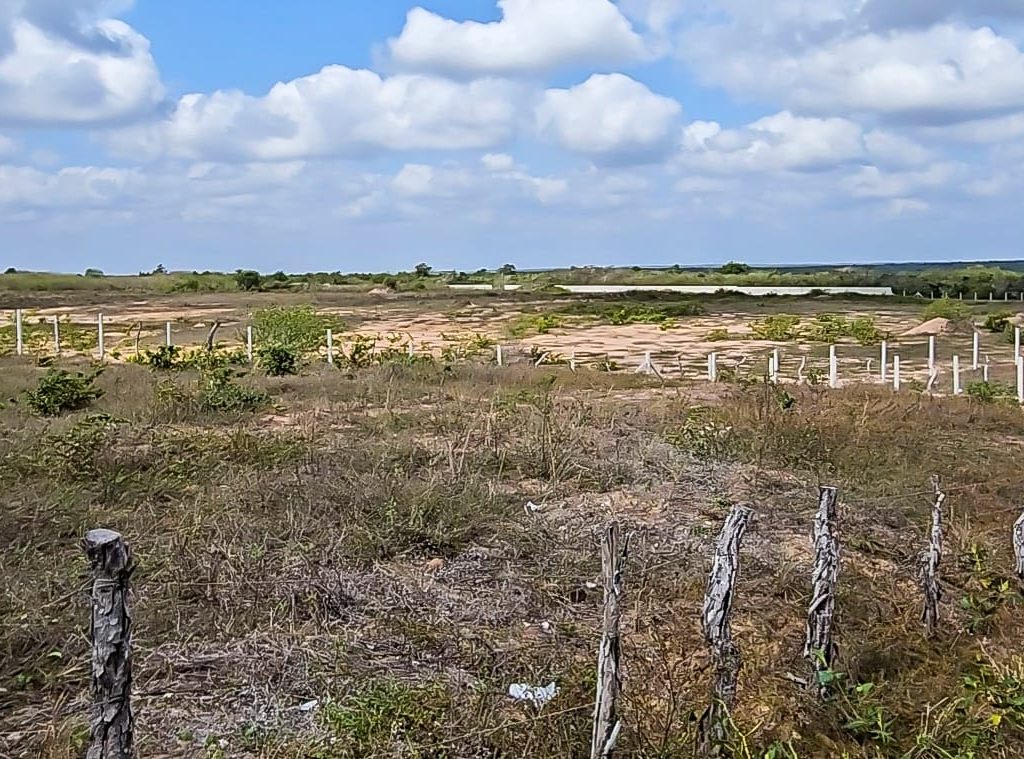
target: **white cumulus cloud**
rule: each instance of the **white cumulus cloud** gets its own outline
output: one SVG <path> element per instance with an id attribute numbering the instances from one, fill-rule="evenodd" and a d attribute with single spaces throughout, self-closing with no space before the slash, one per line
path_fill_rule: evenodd
<path id="1" fill-rule="evenodd" d="M 153 156 L 168 155 L 193 159 L 284 160 L 329 156 L 360 156 L 384 150 L 485 148 L 500 144 L 513 130 L 520 90 L 508 82 L 489 79 L 461 83 L 427 75 L 398 75 L 385 79 L 373 71 L 331 65 L 312 75 L 275 85 L 266 95 L 257 98 L 235 90 L 183 96 L 167 119 L 153 124 L 133 128 L 114 136 L 110 143 L 122 153 Z"/>
<path id="2" fill-rule="evenodd" d="M 162 100 L 164 92 L 148 40 L 120 20 L 104 17 L 104 12 L 117 9 L 109 2 L 73 0 L 6 0 L 0 12 L 0 124 L 23 126 L 91 126 L 131 120 L 151 112 Z"/>
<path id="3" fill-rule="evenodd" d="M 609 65 L 642 58 L 645 52 L 643 41 L 617 7 L 609 0 L 498 0 L 503 15 L 500 21 L 484 23 L 474 21 L 456 22 L 420 7 L 410 11 L 401 34 L 388 42 L 391 58 L 402 67 L 476 75 L 511 75 L 540 72 L 570 65 Z"/>
<path id="4" fill-rule="evenodd" d="M 540 133 L 569 150 L 611 161 L 641 162 L 663 156 L 671 147 L 676 123 L 682 110 L 680 104 L 671 98 L 656 94 L 645 85 L 622 74 L 599 74 L 570 89 L 551 89 L 546 92 L 536 111 L 537 126 Z"/>

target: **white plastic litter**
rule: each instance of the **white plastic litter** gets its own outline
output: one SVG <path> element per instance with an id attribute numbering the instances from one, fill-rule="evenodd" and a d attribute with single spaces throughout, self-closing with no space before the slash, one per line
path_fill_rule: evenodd
<path id="1" fill-rule="evenodd" d="M 518 701 L 528 701 L 534 704 L 539 709 L 555 698 L 559 691 L 559 689 L 554 682 L 546 686 L 532 686 L 527 684 L 517 683 L 510 685 L 508 695 L 512 698 Z"/>
<path id="2" fill-rule="evenodd" d="M 529 500 L 525 505 L 524 510 L 525 508 L 526 513 L 535 513 L 541 511 L 544 507 L 543 505 L 539 505 Z"/>
<path id="3" fill-rule="evenodd" d="M 318 700 L 315 699 L 310 701 L 305 702 L 297 707 L 298 711 L 305 712 L 309 712 L 315 710 L 319 704 Z"/>

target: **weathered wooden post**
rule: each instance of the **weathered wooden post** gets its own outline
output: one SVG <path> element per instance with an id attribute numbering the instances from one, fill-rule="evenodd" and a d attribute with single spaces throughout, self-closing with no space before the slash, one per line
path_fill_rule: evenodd
<path id="1" fill-rule="evenodd" d="M 899 355 L 895 355 L 893 359 L 893 387 L 894 391 L 899 392 L 901 388 L 901 364 Z"/>
<path id="2" fill-rule="evenodd" d="M 961 384 L 960 363 L 959 356 L 953 356 L 952 362 L 953 380 L 953 393 L 955 396 L 962 394 Z"/>
<path id="3" fill-rule="evenodd" d="M 249 324 L 246 329 L 246 347 L 247 359 L 249 364 L 253 364 L 253 327 Z"/>
<path id="4" fill-rule="evenodd" d="M 887 382 L 888 362 L 888 343 L 884 339 L 881 344 L 880 357 L 880 379 L 883 384 Z"/>
<path id="5" fill-rule="evenodd" d="M 132 620 L 128 603 L 129 579 L 133 569 L 131 552 L 119 533 L 99 528 L 87 533 L 83 545 L 93 573 L 91 596 L 91 685 L 92 705 L 90 717 L 90 742 L 86 759 L 131 759 L 133 752 L 133 718 L 131 706 L 132 668 L 131 636 Z"/>
<path id="6" fill-rule="evenodd" d="M 815 559 L 812 580 L 812 596 L 808 611 L 804 656 L 810 659 L 814 676 L 813 685 L 822 699 L 827 695 L 829 680 L 828 675 L 836 658 L 837 648 L 832 636 L 832 627 L 834 615 L 840 560 L 838 533 L 838 490 L 833 487 L 820 487 L 819 506 L 814 525 L 814 539 Z"/>
<path id="7" fill-rule="evenodd" d="M 215 320 L 208 333 L 205 343 L 205 348 L 208 352 L 212 352 L 215 347 L 215 336 L 221 325 L 220 320 Z"/>
<path id="8" fill-rule="evenodd" d="M 922 620 L 929 636 L 934 636 L 938 623 L 938 604 L 941 599 L 941 590 L 938 583 L 938 572 L 942 557 L 943 529 L 943 506 L 946 496 L 942 491 L 939 475 L 932 475 L 932 484 L 934 495 L 931 518 L 931 525 L 929 546 L 922 556 L 921 584 L 924 597 Z"/>
<path id="9" fill-rule="evenodd" d="M 698 755 L 703 757 L 716 755 L 722 752 L 729 737 L 730 729 L 729 713 L 735 702 L 738 675 L 742 664 L 741 653 L 732 638 L 730 620 L 731 608 L 739 566 L 739 550 L 753 510 L 746 506 L 738 505 L 733 507 L 719 536 L 702 608 L 702 628 L 706 643 L 710 648 L 714 666 L 714 675 L 711 692 L 711 702 L 700 720 Z"/>
<path id="10" fill-rule="evenodd" d="M 104 324 L 103 312 L 99 313 L 97 318 L 98 352 L 98 356 L 101 361 L 105 358 Z"/>
<path id="11" fill-rule="evenodd" d="M 22 356 L 24 352 L 23 327 L 23 313 L 21 309 L 15 309 L 15 316 L 16 340 L 16 355 Z"/>
<path id="12" fill-rule="evenodd" d="M 1012 539 L 1016 563 L 1015 571 L 1019 581 L 1024 584 L 1024 514 L 1022 514 L 1014 524 L 1012 535 Z"/>
<path id="13" fill-rule="evenodd" d="M 60 331 L 59 324 L 59 317 L 54 315 L 53 320 L 54 349 L 56 357 L 61 355 Z"/>
<path id="14" fill-rule="evenodd" d="M 613 522 L 606 531 L 602 545 L 602 567 L 604 587 L 604 599 L 602 637 L 600 645 L 597 674 L 597 689 L 593 721 L 591 759 L 602 759 L 612 756 L 622 725 L 617 712 L 617 702 L 621 686 L 620 663 L 620 631 L 621 605 L 624 588 L 624 572 L 629 542 L 628 535 L 620 550 L 620 531 L 618 523 Z"/>
<path id="15" fill-rule="evenodd" d="M 980 364 L 980 335 L 976 330 L 973 335 L 972 364 L 973 370 L 977 371 Z"/>
<path id="16" fill-rule="evenodd" d="M 327 353 L 327 363 L 332 366 L 334 365 L 334 355 L 333 332 L 329 327 L 326 331 Z"/>
<path id="17" fill-rule="evenodd" d="M 831 345 L 829 349 L 829 384 L 830 388 L 837 388 L 839 384 L 838 375 L 838 364 L 835 345 Z"/>
<path id="18" fill-rule="evenodd" d="M 165 322 L 165 344 L 168 348 L 172 347 L 173 343 L 172 336 L 172 325 L 170 321 Z"/>

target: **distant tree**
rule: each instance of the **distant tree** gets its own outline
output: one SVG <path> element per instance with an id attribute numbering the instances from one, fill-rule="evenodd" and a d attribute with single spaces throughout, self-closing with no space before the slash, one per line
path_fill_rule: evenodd
<path id="1" fill-rule="evenodd" d="M 504 264 L 498 269 L 498 273 L 505 276 L 512 275 L 516 274 L 516 267 L 512 264 Z"/>
<path id="2" fill-rule="evenodd" d="M 105 275 L 102 270 L 94 268 L 87 268 L 84 273 L 84 276 L 89 277 L 101 277 Z"/>
<path id="3" fill-rule="evenodd" d="M 731 275 L 740 274 L 745 274 L 751 272 L 751 267 L 743 263 L 735 262 L 729 262 L 718 269 L 719 274 Z"/>
<path id="4" fill-rule="evenodd" d="M 5 270 L 4 274 L 16 274 L 18 270 L 14 267 L 9 267 Z"/>
<path id="5" fill-rule="evenodd" d="M 163 264 L 158 264 L 153 271 L 153 274 L 160 275 L 167 274 L 167 270 Z"/>
<path id="6" fill-rule="evenodd" d="M 262 289 L 263 280 L 262 276 L 257 272 L 252 270 L 239 270 L 234 277 L 239 289 L 246 291 L 255 291 Z"/>
<path id="7" fill-rule="evenodd" d="M 270 280 L 277 282 L 288 282 L 289 278 L 284 272 L 280 270 L 271 275 Z"/>
<path id="8" fill-rule="evenodd" d="M 425 278 L 430 276 L 432 271 L 432 267 L 425 263 L 420 263 L 415 266 L 414 271 L 415 275 L 421 278 Z"/>

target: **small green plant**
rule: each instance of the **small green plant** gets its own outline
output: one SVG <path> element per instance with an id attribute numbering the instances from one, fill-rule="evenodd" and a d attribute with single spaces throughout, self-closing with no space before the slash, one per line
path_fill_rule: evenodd
<path id="1" fill-rule="evenodd" d="M 987 315 L 983 325 L 986 330 L 995 333 L 1004 333 L 1011 329 L 1011 320 L 1015 314 L 1011 311 L 1001 311 Z"/>
<path id="2" fill-rule="evenodd" d="M 727 328 L 714 328 L 705 336 L 705 340 L 709 342 L 718 342 L 730 340 L 733 337 Z"/>
<path id="3" fill-rule="evenodd" d="M 971 312 L 969 306 L 958 300 L 953 300 L 947 297 L 944 297 L 931 302 L 924 310 L 922 314 L 922 319 L 926 321 L 938 318 L 943 318 L 953 322 L 963 322 L 971 319 Z"/>
<path id="4" fill-rule="evenodd" d="M 234 380 L 241 375 L 226 365 L 206 371 L 201 379 L 201 387 L 198 398 L 200 410 L 218 412 L 233 412 L 257 410 L 269 405 L 269 396 L 264 392 L 237 384 Z"/>
<path id="5" fill-rule="evenodd" d="M 101 374 L 102 368 L 89 373 L 75 372 L 54 368 L 50 368 L 35 390 L 29 390 L 25 392 L 26 401 L 30 408 L 39 415 L 52 417 L 88 407 L 95 400 L 103 396 L 103 390 L 95 386 L 95 380 Z"/>
<path id="6" fill-rule="evenodd" d="M 694 407 L 688 412 L 682 427 L 667 434 L 666 439 L 672 445 L 701 459 L 714 460 L 724 458 L 732 449 L 733 441 L 731 428 L 716 418 L 714 410 L 706 407 Z"/>
<path id="7" fill-rule="evenodd" d="M 292 350 L 282 345 L 271 344 L 258 347 L 255 356 L 257 365 L 269 376 L 279 377 L 297 374 L 299 367 L 299 358 Z"/>
<path id="8" fill-rule="evenodd" d="M 841 707 L 846 721 L 843 727 L 859 740 L 868 741 L 880 747 L 888 747 L 894 743 L 893 726 L 895 718 L 886 708 L 877 696 L 875 683 L 866 682 L 855 685 L 844 694 Z"/>
<path id="9" fill-rule="evenodd" d="M 519 315 L 509 322 L 506 330 L 509 337 L 522 338 L 538 334 L 546 334 L 555 329 L 561 328 L 564 324 L 562 317 L 556 314 L 548 313 L 525 313 Z"/>
<path id="10" fill-rule="evenodd" d="M 182 357 L 182 351 L 178 346 L 170 345 L 163 345 L 155 349 L 146 351 L 131 360 L 141 363 L 155 370 L 169 371 L 179 367 Z"/>
<path id="11" fill-rule="evenodd" d="M 441 351 L 441 359 L 448 363 L 453 363 L 472 359 L 490 352 L 496 345 L 494 340 L 484 335 L 473 333 L 475 334 L 455 336 L 442 335 L 445 344 Z"/>
<path id="12" fill-rule="evenodd" d="M 755 339 L 778 342 L 796 340 L 799 336 L 800 317 L 787 314 L 775 314 L 753 322 L 749 325 Z"/>
<path id="13" fill-rule="evenodd" d="M 967 384 L 964 389 L 968 396 L 984 403 L 1010 403 L 1015 401 L 1016 390 L 1012 385 L 996 381 L 975 381 Z"/>

